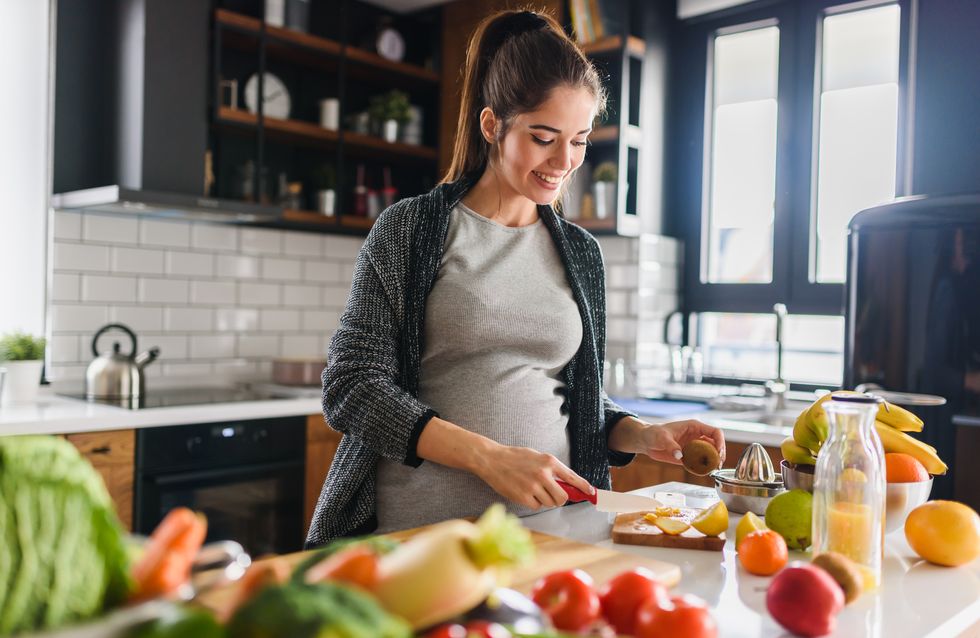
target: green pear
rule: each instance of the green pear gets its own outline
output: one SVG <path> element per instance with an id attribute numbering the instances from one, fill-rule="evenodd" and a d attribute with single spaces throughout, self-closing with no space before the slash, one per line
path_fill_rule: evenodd
<path id="1" fill-rule="evenodd" d="M 765 514 L 765 522 L 768 528 L 773 530 L 780 534 L 785 540 L 789 549 L 804 550 L 811 545 L 812 525 L 812 495 L 808 492 L 799 488 L 778 494 L 770 501 Z"/>

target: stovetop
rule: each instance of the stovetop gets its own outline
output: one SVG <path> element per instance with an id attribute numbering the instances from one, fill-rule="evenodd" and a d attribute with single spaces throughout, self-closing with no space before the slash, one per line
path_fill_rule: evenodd
<path id="1" fill-rule="evenodd" d="M 319 396 L 319 388 L 295 388 L 266 384 L 252 386 L 173 388 L 148 391 L 145 396 L 135 401 L 128 399 L 94 399 L 89 402 L 120 407 L 133 410 L 168 407 L 252 401 L 281 400 L 296 398 L 310 398 Z M 62 395 L 73 398 L 86 400 L 85 394 L 73 394 Z"/>

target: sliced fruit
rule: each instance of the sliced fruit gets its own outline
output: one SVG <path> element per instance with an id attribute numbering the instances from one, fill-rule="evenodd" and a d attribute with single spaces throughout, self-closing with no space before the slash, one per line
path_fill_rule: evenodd
<path id="1" fill-rule="evenodd" d="M 715 505 L 702 511 L 692 520 L 691 525 L 698 531 L 708 536 L 718 536 L 726 531 L 729 525 L 729 514 L 724 502 L 718 501 Z"/>
<path id="2" fill-rule="evenodd" d="M 692 526 L 683 520 L 672 518 L 661 517 L 656 520 L 654 524 L 666 534 L 671 535 L 680 535 Z"/>
<path id="3" fill-rule="evenodd" d="M 644 520 L 649 523 L 654 524 L 658 520 L 658 516 L 654 513 L 646 513 L 644 516 Z"/>
<path id="4" fill-rule="evenodd" d="M 736 549 L 737 551 L 742 541 L 748 534 L 753 532 L 767 529 L 763 520 L 758 516 L 752 512 L 748 512 L 743 517 L 738 524 L 736 528 Z"/>

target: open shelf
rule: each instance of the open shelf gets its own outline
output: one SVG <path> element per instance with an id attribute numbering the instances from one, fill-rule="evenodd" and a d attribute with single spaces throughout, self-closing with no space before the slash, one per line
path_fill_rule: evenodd
<path id="1" fill-rule="evenodd" d="M 623 36 L 616 35 L 603 38 L 599 40 L 580 45 L 583 51 L 586 55 L 596 55 L 615 52 L 623 48 Z M 645 54 L 646 46 L 645 41 L 635 36 L 627 36 L 626 41 L 626 49 L 630 54 L 641 58 Z"/>
<path id="2" fill-rule="evenodd" d="M 440 74 L 416 65 L 388 60 L 372 52 L 349 46 L 345 47 L 339 42 L 302 32 L 265 24 L 259 19 L 223 9 L 215 9 L 215 22 L 225 28 L 257 37 L 264 27 L 268 42 L 267 51 L 271 56 L 316 66 L 334 66 L 338 58 L 345 57 L 351 64 L 351 71 L 358 77 L 372 77 L 378 80 L 391 80 L 391 73 L 408 80 L 430 84 L 440 84 Z"/>
<path id="3" fill-rule="evenodd" d="M 290 209 L 283 209 L 282 220 L 286 223 L 326 229 L 334 229 L 341 228 L 357 230 L 370 230 L 373 226 L 376 219 L 350 215 L 326 216 L 314 211 Z"/>
<path id="4" fill-rule="evenodd" d="M 333 148 L 339 143 L 342 134 L 344 147 L 353 154 L 395 161 L 436 161 L 438 157 L 436 149 L 425 146 L 388 142 L 378 137 L 348 131 L 340 132 L 322 127 L 310 122 L 263 117 L 263 125 L 266 136 L 271 140 L 297 143 L 308 146 Z M 258 116 L 245 110 L 220 107 L 217 118 L 218 125 L 250 129 L 258 127 Z"/>
<path id="5" fill-rule="evenodd" d="M 616 228 L 616 219 L 614 215 L 603 219 L 592 218 L 584 219 L 572 219 L 571 222 L 591 232 L 598 232 L 602 234 L 605 232 L 615 232 Z"/>

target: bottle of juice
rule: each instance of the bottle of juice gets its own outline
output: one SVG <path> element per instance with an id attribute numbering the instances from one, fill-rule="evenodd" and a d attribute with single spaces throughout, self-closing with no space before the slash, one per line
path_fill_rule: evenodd
<path id="1" fill-rule="evenodd" d="M 815 469 L 813 510 L 813 556 L 830 551 L 837 552 L 852 559 L 864 576 L 864 584 L 867 589 L 874 589 L 879 585 L 884 542 L 885 501 L 886 487 L 883 450 L 874 423 L 881 399 L 868 395 L 834 395 L 824 406 L 829 428 L 827 440 L 819 452 Z"/>

